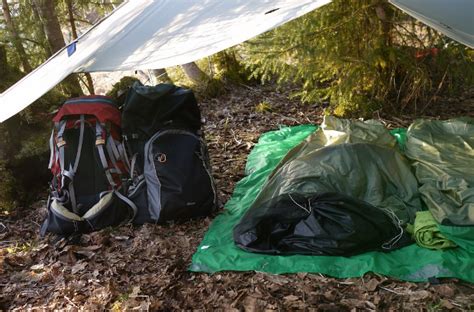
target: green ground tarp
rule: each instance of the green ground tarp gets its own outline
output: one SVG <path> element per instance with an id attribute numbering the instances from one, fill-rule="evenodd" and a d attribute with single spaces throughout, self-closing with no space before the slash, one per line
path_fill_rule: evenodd
<path id="1" fill-rule="evenodd" d="M 285 273 L 308 272 L 321 273 L 340 278 L 358 277 L 368 272 L 373 272 L 409 281 L 425 281 L 433 277 L 454 277 L 469 281 L 474 283 L 474 251 L 468 251 L 458 248 L 441 251 L 424 249 L 414 244 L 404 248 L 387 253 L 377 252 L 372 252 L 350 257 L 320 256 L 305 256 L 301 255 L 283 256 L 265 255 L 245 252 L 234 245 L 232 234 L 233 228 L 254 201 L 267 178 L 290 149 L 297 145 L 316 130 L 315 126 L 305 125 L 269 132 L 263 135 L 249 156 L 246 169 L 246 177 L 237 184 L 232 197 L 226 205 L 224 212 L 215 219 L 193 258 L 190 271 L 213 273 L 219 271 L 257 271 L 278 274 Z M 399 129 L 391 131 L 404 151 L 405 129 Z"/>

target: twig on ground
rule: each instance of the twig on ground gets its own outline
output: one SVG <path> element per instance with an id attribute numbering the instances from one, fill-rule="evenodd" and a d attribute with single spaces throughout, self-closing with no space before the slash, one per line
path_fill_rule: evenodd
<path id="1" fill-rule="evenodd" d="M 76 308 L 79 309 L 79 308 L 68 296 L 64 296 L 65 299 L 72 305 Z"/>
<path id="2" fill-rule="evenodd" d="M 385 287 L 379 286 L 379 288 L 389 292 L 393 293 L 397 295 L 404 295 L 404 293 L 401 293 Z"/>

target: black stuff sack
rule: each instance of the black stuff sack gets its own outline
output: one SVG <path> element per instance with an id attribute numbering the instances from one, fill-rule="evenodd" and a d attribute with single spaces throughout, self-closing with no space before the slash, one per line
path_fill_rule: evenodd
<path id="1" fill-rule="evenodd" d="M 411 243 L 409 236 L 404 232 L 395 215 L 389 211 L 384 211 L 365 202 L 342 194 L 331 193 L 309 196 L 292 193 L 286 193 L 274 198 L 258 207 L 254 206 L 248 211 L 234 229 L 234 240 L 237 246 L 247 251 L 272 254 L 296 254 L 348 256 L 375 250 L 382 251 L 389 251 Z"/>

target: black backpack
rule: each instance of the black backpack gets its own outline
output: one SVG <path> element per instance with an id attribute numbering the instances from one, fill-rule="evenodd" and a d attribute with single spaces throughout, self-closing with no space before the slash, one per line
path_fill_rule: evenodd
<path id="1" fill-rule="evenodd" d="M 47 207 L 48 215 L 41 229 L 42 236 L 47 232 L 68 236 L 74 234 L 85 233 L 111 226 L 117 225 L 125 221 L 133 219 L 137 209 L 133 203 L 124 196 L 126 187 L 122 182 L 129 177 L 129 166 L 121 136 L 121 117 L 120 112 L 111 98 L 95 95 L 71 99 L 65 102 L 54 118 L 54 126 L 50 140 L 51 157 L 49 167 L 53 175 Z"/>
<path id="2" fill-rule="evenodd" d="M 211 172 L 207 147 L 201 135 L 201 117 L 197 102 L 192 91 L 169 84 L 160 84 L 156 86 L 144 86 L 136 82 L 128 92 L 123 108 L 122 119 L 123 133 L 127 147 L 132 158 L 132 184 L 129 190 L 128 197 L 136 204 L 138 211 L 133 223 L 142 224 L 147 222 L 154 223 L 175 220 L 182 220 L 209 215 L 217 208 L 217 196 Z"/>

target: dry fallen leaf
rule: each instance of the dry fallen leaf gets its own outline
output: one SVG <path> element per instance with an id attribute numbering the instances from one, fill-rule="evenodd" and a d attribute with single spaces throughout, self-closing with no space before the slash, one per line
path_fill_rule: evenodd
<path id="1" fill-rule="evenodd" d="M 72 266 L 71 270 L 71 274 L 76 274 L 76 273 L 84 271 L 85 267 L 86 268 L 88 264 L 89 263 L 81 261 L 77 262 L 74 266 Z"/>
<path id="2" fill-rule="evenodd" d="M 298 296 L 293 295 L 290 295 L 283 297 L 284 300 L 289 301 L 296 301 L 300 299 Z"/>
<path id="3" fill-rule="evenodd" d="M 416 291 L 413 291 L 409 293 L 409 300 L 412 301 L 417 301 L 424 300 L 430 297 L 431 295 L 432 294 L 428 291 L 424 290 L 420 290 Z"/>
<path id="4" fill-rule="evenodd" d="M 380 283 L 376 278 L 371 278 L 366 284 L 365 282 L 365 287 L 368 291 L 372 292 L 375 291 Z"/>

